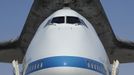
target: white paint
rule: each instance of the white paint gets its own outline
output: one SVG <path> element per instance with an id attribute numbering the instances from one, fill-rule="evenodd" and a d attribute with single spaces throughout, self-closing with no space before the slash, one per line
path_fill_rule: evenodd
<path id="1" fill-rule="evenodd" d="M 64 8 L 60 10 L 59 10 L 54 13 L 43 22 L 38 29 L 28 49 L 24 61 L 25 59 L 25 64 L 23 65 L 27 65 L 30 63 L 39 59 L 56 56 L 75 56 L 87 58 L 92 59 L 104 64 L 105 68 L 107 72 L 107 75 L 109 75 L 108 71 L 111 69 L 109 61 L 106 53 L 102 44 L 95 31 L 90 22 L 89 22 L 83 17 L 79 14 L 73 10 L 69 8 Z M 30 75 L 69 75 L 98 75 L 98 73 L 94 71 L 85 70 L 77 68 L 69 68 L 63 67 L 65 68 L 53 68 L 39 71 L 31 73 Z M 54 17 L 58 17 L 61 16 L 74 16 L 79 18 L 83 20 L 87 26 L 86 28 L 84 25 L 69 24 L 65 23 L 59 24 L 53 24 L 45 26 L 48 21 Z M 26 67 L 28 66 L 26 66 L 24 70 L 24 74 L 25 73 Z M 66 65 L 67 63 L 63 64 Z M 65 71 L 67 70 L 68 72 Z"/>

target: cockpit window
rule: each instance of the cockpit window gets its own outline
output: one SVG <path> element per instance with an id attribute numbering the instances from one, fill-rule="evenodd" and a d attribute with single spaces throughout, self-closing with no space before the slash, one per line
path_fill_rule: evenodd
<path id="1" fill-rule="evenodd" d="M 51 22 L 52 23 L 64 23 L 64 17 L 54 17 Z"/>
<path id="2" fill-rule="evenodd" d="M 67 23 L 75 24 L 76 23 L 80 24 L 81 23 L 79 18 L 77 17 L 67 16 Z"/>

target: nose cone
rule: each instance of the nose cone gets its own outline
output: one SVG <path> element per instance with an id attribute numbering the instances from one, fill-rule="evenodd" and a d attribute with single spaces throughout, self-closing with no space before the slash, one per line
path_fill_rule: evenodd
<path id="1" fill-rule="evenodd" d="M 28 63 L 28 68 L 26 72 L 26 74 L 35 75 L 104 75 L 106 74 L 105 67 L 102 63 L 104 63 L 99 59 L 105 60 L 106 58 L 105 52 L 103 47 L 100 41 L 91 24 L 84 18 L 79 14 L 73 10 L 67 7 L 65 7 L 62 9 L 57 11 L 49 17 L 51 18 L 50 20 L 56 17 L 60 17 L 61 16 L 65 18 L 65 19 L 66 21 L 62 23 L 61 24 L 53 22 L 52 23 L 51 25 L 47 25 L 48 26 L 38 29 L 38 30 L 30 45 L 28 49 L 27 55 L 27 59 L 25 59 L 31 63 L 29 65 Z M 82 25 L 71 24 L 67 22 L 65 22 L 69 20 L 66 20 L 69 16 L 77 17 L 85 21 L 85 24 L 89 27 L 86 27 Z M 41 25 L 45 26 L 45 24 L 47 24 L 47 21 L 46 21 Z M 42 65 L 39 68 L 38 64 Z M 70 57 L 71 55 L 71 59 Z M 43 65 L 42 63 L 43 61 Z"/>

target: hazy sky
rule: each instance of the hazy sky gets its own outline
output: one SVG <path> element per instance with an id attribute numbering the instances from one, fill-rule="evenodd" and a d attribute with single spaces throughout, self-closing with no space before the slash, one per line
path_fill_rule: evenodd
<path id="1" fill-rule="evenodd" d="M 0 41 L 2 42 L 8 40 L 14 39 L 18 37 L 20 35 L 20 31 L 21 32 L 26 19 L 33 0 L 0 0 Z M 124 39 L 128 39 L 134 41 L 134 8 L 134 0 L 101 0 L 106 13 L 113 29 L 116 35 L 120 38 Z M 118 75 L 133 75 L 134 73 L 134 63 L 128 64 L 122 64 L 120 67 L 120 74 Z M 11 64 L 5 64 L 1 63 L 0 66 L 0 75 L 13 75 L 12 71 Z"/>

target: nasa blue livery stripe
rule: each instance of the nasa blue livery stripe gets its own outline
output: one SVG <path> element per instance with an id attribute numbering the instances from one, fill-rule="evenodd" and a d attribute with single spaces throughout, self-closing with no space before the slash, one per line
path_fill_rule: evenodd
<path id="1" fill-rule="evenodd" d="M 81 57 L 69 56 L 56 56 L 54 57 L 50 57 L 38 60 L 33 62 L 29 64 L 27 70 L 26 71 L 26 75 L 32 73 L 32 72 L 36 72 L 36 71 L 49 68 L 58 67 L 73 67 L 86 69 L 95 71 L 100 73 L 104 75 L 106 75 L 106 71 L 103 64 L 94 60 L 93 60 L 86 58 Z"/>

